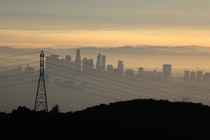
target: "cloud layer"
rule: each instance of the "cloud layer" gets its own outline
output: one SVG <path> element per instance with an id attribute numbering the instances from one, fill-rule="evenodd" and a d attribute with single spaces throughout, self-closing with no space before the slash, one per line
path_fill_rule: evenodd
<path id="1" fill-rule="evenodd" d="M 153 28 L 161 29 L 164 28 L 186 28 L 209 29 L 210 25 L 210 16 L 208 16 L 210 12 L 210 1 L 208 0 L 160 0 L 105 0 L 56 0 L 9 0 L 0 0 L 0 15 L 1 21 L 0 26 L 1 28 L 22 29 L 44 29 L 63 30 L 67 29 L 72 30 L 72 29 L 81 30 L 131 30 Z"/>

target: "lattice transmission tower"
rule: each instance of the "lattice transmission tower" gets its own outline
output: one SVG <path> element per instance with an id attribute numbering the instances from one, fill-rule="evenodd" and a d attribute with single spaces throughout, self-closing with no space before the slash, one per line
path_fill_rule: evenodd
<path id="1" fill-rule="evenodd" d="M 36 111 L 46 110 L 44 111 L 48 112 L 47 96 L 46 91 L 45 81 L 44 74 L 44 52 L 43 49 L 40 53 L 40 72 L 38 84 L 37 89 L 35 102 L 34 109 Z"/>

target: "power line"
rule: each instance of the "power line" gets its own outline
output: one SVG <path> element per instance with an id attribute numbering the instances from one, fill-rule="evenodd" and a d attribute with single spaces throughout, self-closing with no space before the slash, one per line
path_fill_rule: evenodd
<path id="1" fill-rule="evenodd" d="M 168 81 L 159 79 L 154 77 L 148 77 L 142 76 L 142 78 L 147 78 L 145 79 L 150 78 L 152 80 L 157 80 L 161 82 L 172 83 L 173 84 L 177 84 L 181 86 L 183 86 L 183 85 L 188 87 L 191 85 L 185 85 L 183 82 L 183 84 L 172 81 Z M 194 87 L 191 88 L 199 88 L 204 89 L 203 87 L 194 86 Z M 51 55 L 56 55 L 54 54 L 49 52 L 45 52 Z M 115 75 L 111 73 L 110 73 L 106 73 L 110 75 Z M 96 69 L 94 69 L 98 72 L 102 72 L 100 71 L 99 71 Z M 85 63 L 86 65 L 90 65 L 91 64 Z M 210 89 L 205 89 L 208 90 L 209 92 Z M 53 59 L 52 57 L 51 59 Z M 54 60 L 55 60 L 55 59 L 54 58 Z M 83 63 L 84 63 L 84 62 L 83 61 Z"/>
<path id="2" fill-rule="evenodd" d="M 202 92 L 209 93 L 210 93 L 210 91 L 208 89 L 200 87 L 201 88 L 197 87 L 197 88 L 186 85 L 179 83 L 173 83 L 172 81 L 168 81 L 168 82 L 163 80 L 152 78 L 149 79 L 145 77 L 139 77 L 147 80 L 148 80 L 156 84 L 156 85 L 160 83 L 166 84 L 168 84 L 164 86 L 164 85 L 162 86 L 168 88 L 169 90 L 169 88 L 173 90 L 183 90 L 188 93 L 190 92 L 190 94 L 193 94 L 197 96 L 201 96 L 196 92 L 198 91 L 204 93 Z M 209 96 L 203 95 L 204 96 L 209 98 Z M 157 82 L 154 81 L 159 81 Z M 160 86 L 159 84 L 158 86 Z"/>
<path id="3" fill-rule="evenodd" d="M 209 93 L 209 91 L 205 89 L 196 89 L 189 87 L 178 85 L 173 84 L 169 82 L 165 83 L 165 82 L 160 82 L 162 81 L 157 82 L 153 81 L 153 79 L 148 80 L 150 81 L 145 81 L 149 79 L 147 79 L 143 78 L 145 79 L 144 82 L 153 83 L 153 85 L 158 85 L 156 86 L 162 87 L 167 89 L 176 90 L 176 91 L 181 90 L 183 93 L 183 91 L 189 93 L 190 91 L 190 94 L 198 95 L 197 91 L 202 92 Z M 139 81 L 139 79 L 135 79 L 135 81 Z M 160 85 L 160 83 L 164 84 L 162 85 Z M 178 93 L 177 91 L 176 93 Z"/>
<path id="4" fill-rule="evenodd" d="M 103 80 L 106 79 L 110 81 L 111 80 L 111 82 L 116 82 L 116 84 L 121 83 L 127 84 L 125 85 L 128 86 L 129 85 L 135 87 L 133 88 L 138 88 L 138 89 L 139 91 L 139 88 L 141 89 L 142 91 L 142 88 L 144 88 L 145 90 L 145 87 L 138 87 L 139 85 L 138 86 L 130 83 L 126 83 L 123 81 L 118 80 L 116 79 L 110 79 L 106 77 L 102 77 L 105 78 Z M 63 66 L 52 63 L 49 63 L 60 67 L 56 67 L 58 68 L 62 67 L 68 70 L 70 70 L 78 72 L 80 72 L 75 70 L 76 69 L 70 69 Z M 92 74 L 83 72 L 80 74 L 86 74 L 91 75 L 95 77 L 100 77 L 96 75 L 95 75 L 91 73 Z M 87 75 L 83 75 L 81 76 L 85 76 Z M 157 89 L 154 90 L 157 91 Z M 92 78 L 94 77 L 89 77 Z M 101 80 L 103 79 L 99 79 Z"/>
<path id="5" fill-rule="evenodd" d="M 201 90 L 209 92 L 210 90 L 210 89 L 202 87 L 196 86 L 187 85 L 184 83 L 180 83 L 172 81 L 168 81 L 159 79 L 154 77 L 150 77 L 140 76 L 140 78 L 148 79 L 153 80 L 155 80 L 152 82 L 156 81 L 168 84 L 173 85 L 181 86 L 182 87 L 189 88 L 197 90 Z"/>
<path id="6" fill-rule="evenodd" d="M 83 93 L 92 95 L 104 98 L 110 99 L 115 101 L 118 99 L 115 98 L 103 95 L 94 93 L 92 92 L 87 91 L 73 87 L 69 87 L 69 86 L 62 85 L 58 83 L 50 81 L 47 82 L 60 86 L 70 89 L 72 89 L 80 91 Z"/>
<path id="7" fill-rule="evenodd" d="M 9 66 L 1 68 L 0 69 L 0 73 L 5 71 L 10 70 L 14 68 L 17 68 L 18 66 L 29 65 L 39 64 L 39 62 L 32 62 L 30 63 L 22 63 L 15 66 Z"/>
<path id="8" fill-rule="evenodd" d="M 34 51 L 36 52 L 30 52 L 18 54 L 8 56 L 4 57 L 0 57 L 0 60 L 11 58 L 16 57 L 29 55 L 39 53 L 39 51 Z"/>
<path id="9" fill-rule="evenodd" d="M 17 74 L 13 74 L 4 76 L 0 76 L 1 79 L 15 77 L 24 76 L 37 73 L 37 71 L 32 71 L 34 72 L 22 72 Z"/>
<path id="10" fill-rule="evenodd" d="M 33 81 L 31 82 L 21 82 L 23 83 L 20 82 L 16 84 L 7 85 L 3 86 L 0 86 L 1 89 L 6 88 L 16 87 L 17 86 L 29 84 L 33 84 L 38 81 Z"/>
<path id="11" fill-rule="evenodd" d="M 29 74 L 29 77 L 25 78 L 19 78 L 21 77 L 14 79 L 15 78 L 7 80 L 3 80 L 1 84 L 0 82 L 1 85 L 2 83 L 2 86 L 11 84 L 11 83 L 15 84 L 13 83 L 17 83 L 21 81 L 22 82 L 23 81 L 30 82 L 37 81 L 37 78 L 33 75 L 30 76 Z"/>
<path id="12" fill-rule="evenodd" d="M 154 99 L 154 95 L 153 93 L 153 97 Z M 169 96 L 168 95 L 168 97 L 169 97 Z M 209 98 L 209 97 L 208 96 L 208 98 Z"/>
<path id="13" fill-rule="evenodd" d="M 173 84 L 178 86 L 182 86 L 188 88 L 192 88 L 196 90 L 200 89 L 204 90 L 208 92 L 210 91 L 210 89 L 205 88 L 196 86 L 193 86 L 187 85 L 183 83 L 181 84 L 182 83 L 178 83 L 173 81 L 169 81 L 163 80 L 157 78 L 149 77 L 142 76 L 141 78 L 146 78 L 148 81 L 148 78 L 152 80 L 153 81 L 151 82 L 155 82 L 153 80 L 157 80 L 156 81 L 168 84 L 170 84 L 168 83 Z M 100 73 L 102 72 L 96 69 L 94 69 L 95 71 L 93 72 L 97 72 Z M 112 75 L 117 76 L 114 74 L 110 73 L 106 73 L 106 75 L 109 74 L 107 75 Z M 47 52 L 49 54 L 55 55 L 55 54 Z M 86 65 L 90 65 L 91 64 L 85 63 Z M 51 58 L 52 61 L 53 59 L 56 60 L 54 58 Z"/>
<path id="14" fill-rule="evenodd" d="M 26 59 L 14 59 L 16 60 L 9 61 L 5 61 L 1 63 L 0 64 L 0 65 L 7 64 L 16 63 L 17 64 L 19 62 L 26 61 Z M 37 57 L 31 57 L 30 59 L 39 58 Z"/>
<path id="15" fill-rule="evenodd" d="M 62 66 L 52 63 L 49 64 L 53 64 L 55 66 L 59 66 L 55 68 L 57 68 L 69 70 L 74 71 L 80 74 L 80 76 L 89 76 L 87 77 L 98 81 L 99 80 L 105 82 L 105 80 L 108 80 L 109 84 L 111 81 L 111 83 L 116 85 L 116 83 L 119 87 L 119 85 L 123 87 L 126 87 L 130 89 L 135 91 L 136 93 L 135 89 L 137 89 L 141 91 L 144 90 L 144 93 L 147 89 L 148 91 L 148 88 L 142 87 L 141 88 L 137 86 L 130 83 L 126 83 L 125 81 L 121 80 L 114 79 L 110 79 L 107 77 L 103 77 L 103 80 L 102 78 L 101 80 L 102 77 L 100 77 L 91 73 L 90 75 L 90 73 L 80 72 L 78 70 L 66 68 L 67 67 Z M 157 91 L 157 89 L 153 90 L 155 89 L 152 90 L 156 92 L 156 94 L 159 94 L 155 91 Z M 99 79 L 96 79 L 97 76 Z M 120 84 L 124 84 L 123 86 Z M 131 86 L 134 88 L 129 87 Z M 163 94 L 160 95 L 163 96 Z M 154 93 L 153 94 L 154 96 Z"/>
<path id="16" fill-rule="evenodd" d="M 109 90 L 113 92 L 113 91 L 119 95 L 122 96 L 122 93 L 128 94 L 127 93 L 127 92 L 122 91 L 112 88 L 108 87 L 98 84 L 90 83 L 92 84 L 88 83 L 91 85 L 95 85 L 96 88 L 99 89 L 98 87 L 101 87 Z M 45 72 L 48 73 L 51 75 L 59 76 L 64 78 L 76 81 L 83 82 L 85 81 L 74 79 L 75 78 L 70 78 L 70 77 L 59 74 L 54 73 L 50 72 Z M 136 95 L 130 94 L 136 97 L 139 97 L 139 95 Z M 128 95 L 123 95 L 123 96 L 127 96 L 128 98 Z M 101 88 L 100 90 L 102 90 Z"/>
<path id="17" fill-rule="evenodd" d="M 172 84 L 167 82 L 163 81 L 165 82 L 161 81 L 161 83 L 170 84 L 170 85 Z M 184 87 L 188 90 L 189 90 L 192 88 L 190 87 Z M 193 89 L 191 92 L 194 91 L 195 92 Z M 176 89 L 178 88 L 176 87 L 175 87 Z M 156 89 L 155 89 L 156 91 L 158 90 Z M 98 71 L 93 71 L 96 72 Z M 108 74 L 107 72 L 106 75 Z M 175 85 L 178 86 L 180 85 Z M 199 89 L 194 89 L 197 90 Z M 168 91 L 167 94 L 168 96 Z M 60 64 L 59 66 L 61 66 Z M 71 70 L 73 70 L 72 68 Z M 113 80 L 112 78 L 111 80 Z M 121 80 L 120 82 L 122 82 Z M 152 82 L 154 82 L 153 80 Z M 164 87 L 163 85 L 162 87 Z M 167 86 L 166 88 L 168 88 Z M 196 95 L 198 95 L 197 93 Z M 49 63 L 49 62 L 48 61 L 48 63 Z M 83 73 L 84 73 L 84 72 L 83 71 Z M 89 73 L 88 72 L 88 74 L 89 74 Z M 104 78 L 104 77 L 103 76 L 103 78 Z M 118 82 L 119 82 L 119 81 L 118 80 Z M 126 82 L 126 84 L 127 84 L 127 83 Z M 150 84 L 151 84 L 151 83 L 150 82 Z M 136 85 L 136 84 L 135 83 L 135 85 Z M 138 84 L 138 86 L 139 86 L 139 85 Z M 171 88 L 172 88 L 172 87 L 171 86 Z M 173 89 L 174 89 L 174 88 L 173 87 Z M 183 90 L 183 89 L 182 88 L 182 90 Z M 163 91 L 162 90 L 162 92 L 163 92 Z M 190 91 L 188 91 L 188 92 L 189 92 Z M 176 93 L 177 95 L 177 92 Z"/>
<path id="18" fill-rule="evenodd" d="M 64 65 L 55 63 L 47 62 L 47 63 L 58 67 L 54 67 L 61 69 L 58 71 L 63 70 L 70 70 L 75 72 L 81 76 L 82 77 L 86 77 L 94 80 L 100 82 L 105 82 L 113 85 L 114 86 L 119 86 L 119 88 L 117 89 L 105 86 L 98 84 L 91 83 L 91 85 L 95 85 L 94 91 L 95 89 L 98 90 L 98 89 L 103 90 L 102 88 L 105 88 L 104 91 L 109 90 L 125 97 L 126 95 L 128 98 L 127 92 L 122 89 L 118 89 L 121 88 L 127 88 L 133 91 L 128 96 L 133 97 L 131 95 L 138 97 L 143 95 L 135 94 L 134 93 L 141 91 L 145 93 L 143 94 L 147 93 L 153 96 L 158 96 L 172 97 L 174 96 L 168 94 L 170 93 L 181 94 L 175 90 L 186 90 L 191 93 L 187 93 L 189 94 L 193 94 L 193 91 L 197 93 L 195 97 L 196 99 L 196 96 L 205 98 L 210 98 L 209 96 L 200 95 L 195 91 L 200 91 L 201 93 L 205 92 L 209 93 L 209 89 L 208 88 L 198 87 L 192 87 L 192 86 L 174 82 L 172 81 L 166 81 L 153 77 L 148 77 L 144 76 L 138 77 L 133 77 L 135 78 L 130 77 L 122 78 L 116 77 L 116 75 L 111 73 L 104 73 L 96 69 L 94 69 L 93 73 L 82 72 L 72 68 L 64 66 Z M 70 89 L 72 89 L 80 91 L 83 93 L 91 94 L 92 95 L 114 100 L 118 100 L 118 99 L 108 96 L 94 93 L 73 87 L 66 86 L 59 83 L 49 81 L 49 84 L 50 83 Z M 77 78 L 72 78 L 68 76 L 47 71 L 46 72 L 50 74 L 51 74 L 50 78 L 57 79 L 53 76 L 57 76 L 62 77 L 67 79 L 71 79 L 75 81 L 84 82 L 84 81 L 76 79 Z M 24 73 L 20 74 L 14 74 L 0 77 L 1 78 L 25 76 L 26 75 L 30 73 L 22 74 Z M 12 85 L 0 86 L 0 88 L 5 88 L 29 83 L 27 82 L 23 82 L 25 83 L 20 83 Z M 169 92 L 168 91 L 164 91 L 164 89 L 160 90 L 156 89 L 153 87 L 151 87 L 151 85 L 155 85 L 156 87 L 160 87 L 168 89 L 169 89 L 173 90 Z M 36 63 L 31 63 L 29 64 L 34 64 L 39 62 L 34 62 Z M 114 75 L 114 78 L 109 77 Z M 51 66 L 47 66 L 51 68 L 53 67 Z M 150 91 L 155 91 L 155 93 L 154 93 Z M 86 63 L 84 63 L 88 65 L 90 64 Z M 137 84 L 136 83 L 141 83 L 139 84 L 141 85 Z M 33 57 L 36 58 L 38 57 Z M 51 60 L 53 59 L 52 57 Z M 26 64 L 21 64 L 24 65 Z"/>
<path id="19" fill-rule="evenodd" d="M 155 90 L 157 91 L 156 88 Z M 84 73 L 84 72 L 83 71 L 83 73 Z M 109 78 L 109 80 L 110 80 L 110 79 Z M 119 80 L 118 79 L 118 81 L 119 81 Z M 127 83 L 126 82 L 126 84 L 127 84 Z M 142 90 L 142 89 L 141 88 L 141 90 Z"/>

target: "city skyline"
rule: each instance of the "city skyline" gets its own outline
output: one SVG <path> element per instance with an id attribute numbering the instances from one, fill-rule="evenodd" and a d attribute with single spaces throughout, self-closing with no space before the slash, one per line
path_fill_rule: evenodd
<path id="1" fill-rule="evenodd" d="M 160 99 L 191 101 L 197 102 L 197 101 L 208 104 L 208 99 L 201 95 L 209 96 L 205 92 L 208 88 L 210 80 L 210 71 L 206 71 L 189 69 L 183 69 L 181 75 L 177 77 L 175 74 L 173 64 L 168 63 L 160 65 L 161 69 L 153 69 L 149 70 L 144 67 L 144 65 L 138 66 L 138 69 L 132 69 L 126 67 L 125 59 L 117 59 L 117 65 L 113 65 L 113 64 L 105 60 L 110 58 L 104 53 L 99 52 L 95 53 L 91 56 L 82 55 L 83 52 L 76 48 L 73 53 L 61 57 L 57 54 L 51 52 L 45 51 L 45 78 L 48 92 L 50 93 L 49 97 L 51 107 L 54 102 L 59 102 L 65 111 L 69 106 L 67 105 L 69 100 L 74 103 L 71 106 L 73 110 L 78 110 L 81 104 L 83 108 L 93 104 L 110 101 L 109 99 L 118 98 L 125 100 L 132 98 L 141 97 Z M 17 99 L 6 96 L 14 93 L 25 94 L 28 101 L 31 101 L 34 95 L 39 74 L 39 52 L 34 52 L 30 52 L 10 55 L 6 57 L 1 57 L 1 60 L 4 60 L 11 64 L 18 61 L 22 61 L 28 59 L 27 57 L 20 59 L 15 59 L 16 61 L 7 60 L 7 58 L 12 57 L 16 58 L 28 55 L 36 60 L 35 62 L 26 62 L 18 66 L 14 64 L 9 67 L 1 67 L 0 76 L 1 80 L 0 85 L 2 96 L 2 107 L 5 111 L 5 106 L 3 105 L 8 99 L 13 100 Z M 85 92 L 87 98 L 91 101 L 83 101 L 83 103 L 77 102 L 77 100 L 81 100 L 86 98 L 81 98 Z M 65 97 L 54 98 L 58 92 Z M 179 93 L 184 90 L 188 92 L 181 94 Z M 26 100 L 23 103 L 31 106 Z M 65 93 L 75 93 L 70 96 Z M 195 92 L 199 98 L 195 98 Z M 37 55 L 32 57 L 32 53 Z M 15 100 L 13 106 L 17 103 Z M 124 96 L 117 97 L 122 94 Z M 22 89 L 25 89 L 23 93 Z M 97 95 L 97 98 L 93 97 Z M 76 100 L 73 98 L 79 98 Z M 8 110 L 8 106 L 6 110 Z"/>
<path id="2" fill-rule="evenodd" d="M 173 91 L 167 91 L 162 87 L 171 88 L 170 83 L 159 83 L 151 80 L 173 81 L 189 84 L 193 84 L 201 86 L 207 86 L 209 79 L 210 63 L 210 44 L 209 37 L 210 21 L 208 17 L 210 6 L 209 0 L 180 0 L 176 1 L 170 0 L 109 0 L 105 1 L 91 0 L 82 1 L 80 0 L 47 0 L 43 1 L 39 0 L 35 1 L 29 0 L 0 0 L 0 49 L 1 61 L 0 65 L 2 81 L 0 86 L 6 87 L 11 79 L 7 75 L 13 75 L 18 78 L 11 83 L 22 81 L 31 84 L 36 81 L 37 75 L 30 77 L 26 77 L 39 69 L 37 57 L 33 52 L 39 52 L 42 48 L 46 53 L 49 52 L 52 54 L 45 54 L 46 58 L 46 70 L 52 74 L 53 81 L 60 85 L 78 89 L 84 89 L 88 92 L 108 94 L 112 97 L 122 93 L 130 96 L 141 93 L 143 96 L 149 91 L 149 97 L 156 98 L 163 98 L 166 96 L 173 100 L 168 94 L 169 93 L 179 99 L 186 98 L 179 95 L 178 91 L 174 94 Z M 18 59 L 9 56 L 21 54 L 28 53 L 33 55 L 16 57 Z M 53 87 L 49 88 L 53 94 L 59 89 L 63 92 L 67 91 L 63 88 L 54 89 Z M 11 91 L 4 89 L 0 92 L 12 93 L 17 91 L 11 88 Z M 196 91 L 189 88 L 188 91 L 190 98 L 195 98 L 190 94 Z M 162 96 L 155 95 L 157 89 L 160 94 L 167 94 Z M 86 106 L 92 103 L 87 101 L 83 103 Z M 101 102 L 99 97 L 94 103 Z M 21 81 L 20 75 L 26 76 Z M 78 104 L 73 101 L 76 109 Z M 207 101 L 201 97 L 200 101 Z M 141 90 L 147 88 L 145 93 Z M 181 86 L 179 92 L 183 92 Z M 56 63 L 51 59 L 56 59 Z M 23 87 L 28 91 L 28 87 Z M 90 100 L 94 100 L 91 95 Z M 52 97 L 51 100 L 57 100 Z M 45 79 L 49 80 L 50 76 Z M 93 81 L 95 79 L 100 82 Z"/>
<path id="3" fill-rule="evenodd" d="M 125 63 L 124 65 L 124 60 L 118 60 L 117 65 L 115 66 L 111 63 L 107 63 L 106 56 L 106 55 L 99 52 L 97 56 L 96 55 L 95 63 L 93 58 L 88 58 L 85 56 L 81 56 L 80 51 L 80 49 L 76 49 L 75 58 L 74 60 L 72 56 L 73 55 L 68 54 L 63 58 L 61 57 L 57 54 L 52 54 L 48 56 L 46 56 L 46 68 L 51 70 L 53 66 L 47 67 L 53 63 L 53 62 L 58 64 L 56 65 L 70 66 L 71 69 L 80 72 L 88 73 L 99 72 L 105 73 L 105 72 L 109 75 L 116 75 L 126 77 L 141 76 L 152 77 L 157 78 L 163 80 L 172 80 L 172 78 L 178 78 L 182 77 L 184 81 L 188 81 L 190 80 L 194 81 L 196 80 L 200 81 L 203 80 L 207 80 L 207 82 L 210 78 L 209 74 L 210 72 L 197 69 L 183 69 L 182 74 L 182 75 L 175 76 L 177 72 L 174 72 L 174 68 L 173 68 L 172 64 L 162 64 L 162 67 L 155 69 L 148 69 L 148 67 L 145 71 L 145 67 L 141 66 L 136 66 L 137 68 L 138 69 L 126 67 Z M 16 71 L 19 72 L 23 71 L 27 73 L 35 72 L 35 71 L 39 69 L 36 65 L 36 67 L 30 66 L 31 63 L 27 64 L 27 63 L 24 65 L 18 65 L 14 68 L 0 67 L 0 72 L 3 73 L 12 73 Z M 47 63 L 50 62 L 50 64 Z"/>
<path id="4" fill-rule="evenodd" d="M 135 138 L 167 136 L 192 138 L 196 135 L 201 138 L 208 135 L 210 131 L 209 125 L 210 109 L 210 47 L 210 0 L 0 0 L 0 121 L 5 138 L 16 137 L 59 139 L 64 138 L 103 138 L 108 139 Z"/>
<path id="5" fill-rule="evenodd" d="M 150 46 L 140 46 L 138 47 L 126 46 L 123 47 L 113 48 L 101 48 L 99 49 L 94 47 L 84 48 L 86 47 L 80 48 L 82 52 L 81 61 L 84 57 L 92 59 L 91 61 L 97 62 L 97 58 L 95 55 L 101 52 L 101 53 L 106 55 L 106 61 L 104 65 L 111 64 L 115 67 L 117 67 L 117 60 L 123 60 L 125 65 L 125 69 L 133 69 L 136 73 L 139 67 L 144 67 L 144 69 L 149 71 L 156 70 L 160 71 L 162 68 L 162 64 L 173 64 L 173 71 L 177 76 L 182 75 L 184 70 L 189 70 L 196 71 L 201 70 L 205 72 L 210 71 L 210 67 L 208 64 L 210 60 L 210 49 L 205 47 L 194 46 L 188 47 L 176 47 L 170 48 L 172 47 Z M 77 48 L 59 48 L 55 49 L 51 48 L 43 48 L 47 51 L 59 55 L 61 59 L 68 57 L 68 59 L 74 59 L 76 56 L 75 52 Z M 12 54 L 18 54 L 22 52 L 37 52 L 41 49 L 33 48 L 21 48 L 4 47 L 0 47 L 0 51 L 1 57 L 8 56 Z M 34 55 L 28 55 L 27 61 L 34 62 Z M 0 67 L 7 67 L 12 65 L 5 62 L 0 64 Z M 18 62 L 22 59 L 26 59 L 19 57 L 16 63 L 16 65 L 22 64 Z M 8 58 L 8 60 L 14 61 L 13 58 Z M 15 66 L 15 62 L 14 63 Z"/>

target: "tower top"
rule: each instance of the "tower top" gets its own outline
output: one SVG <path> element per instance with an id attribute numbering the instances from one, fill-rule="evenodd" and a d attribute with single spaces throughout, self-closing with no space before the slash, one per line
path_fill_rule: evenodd
<path id="1" fill-rule="evenodd" d="M 41 50 L 40 55 L 40 57 L 44 57 L 44 52 L 45 51 Z"/>

